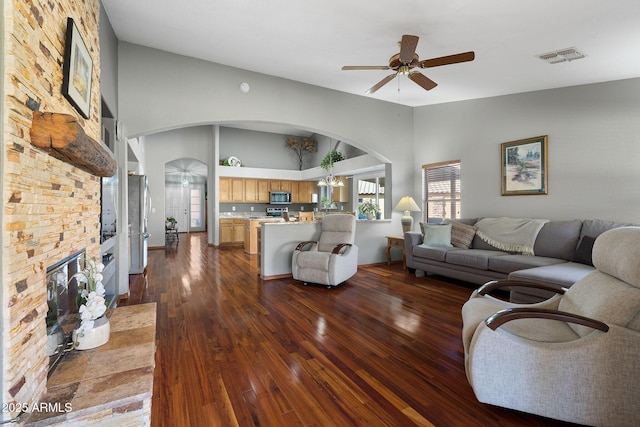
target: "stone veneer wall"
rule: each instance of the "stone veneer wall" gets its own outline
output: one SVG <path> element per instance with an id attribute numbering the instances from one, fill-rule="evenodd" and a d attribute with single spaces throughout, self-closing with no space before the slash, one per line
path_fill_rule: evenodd
<path id="1" fill-rule="evenodd" d="M 31 145 L 29 135 L 33 111 L 65 113 L 77 116 L 87 134 L 95 140 L 100 139 L 100 64 L 98 34 L 100 6 L 98 0 L 4 0 L 2 35 L 5 50 L 3 85 L 2 186 L 2 309 L 2 403 L 38 403 L 46 391 L 48 360 L 45 353 L 46 334 L 45 319 L 47 311 L 45 277 L 46 267 L 85 247 L 89 256 L 99 257 L 100 179 L 52 157 Z M 67 17 L 73 17 L 93 60 L 92 97 L 90 119 L 85 120 L 61 94 L 63 60 Z M 4 418 L 18 415 L 4 413 Z"/>

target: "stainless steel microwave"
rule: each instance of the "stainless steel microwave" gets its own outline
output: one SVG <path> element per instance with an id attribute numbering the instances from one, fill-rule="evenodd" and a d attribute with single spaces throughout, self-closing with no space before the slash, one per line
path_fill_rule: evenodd
<path id="1" fill-rule="evenodd" d="M 270 192 L 270 204 L 291 204 L 291 193 L 289 192 L 285 192 L 277 191 L 275 192 Z"/>

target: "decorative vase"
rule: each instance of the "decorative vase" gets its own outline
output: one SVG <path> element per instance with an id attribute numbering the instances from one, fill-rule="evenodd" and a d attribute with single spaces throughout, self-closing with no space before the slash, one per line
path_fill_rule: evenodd
<path id="1" fill-rule="evenodd" d="M 96 320 L 95 319 L 93 328 L 89 331 L 84 332 L 82 336 L 78 336 L 77 329 L 73 329 L 72 337 L 75 344 L 75 349 L 84 350 L 92 349 L 103 345 L 108 342 L 110 335 L 110 324 L 108 318 L 104 315 Z"/>
<path id="2" fill-rule="evenodd" d="M 373 220 L 374 218 L 374 214 L 372 213 L 367 213 L 366 215 L 366 219 L 369 220 Z"/>

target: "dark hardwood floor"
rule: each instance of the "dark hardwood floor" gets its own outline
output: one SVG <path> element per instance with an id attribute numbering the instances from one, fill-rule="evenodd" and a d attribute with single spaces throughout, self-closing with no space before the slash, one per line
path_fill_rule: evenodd
<path id="1" fill-rule="evenodd" d="M 565 426 L 569 424 L 478 403 L 465 377 L 461 337 L 461 307 L 472 291 L 471 285 L 429 277 L 418 278 L 402 269 L 402 263 L 361 267 L 356 275 L 340 287 L 332 289 L 316 286 L 305 286 L 291 279 L 263 281 L 259 278 L 256 256 L 245 254 L 242 248 L 215 248 L 207 246 L 205 233 L 181 234 L 179 243 L 149 252 L 147 274 L 130 276 L 131 295 L 119 305 L 157 302 L 157 345 L 152 417 L 152 426 Z"/>

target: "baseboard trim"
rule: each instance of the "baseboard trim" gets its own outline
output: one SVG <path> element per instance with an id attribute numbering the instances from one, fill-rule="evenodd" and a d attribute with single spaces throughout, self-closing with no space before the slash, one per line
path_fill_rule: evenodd
<path id="1" fill-rule="evenodd" d="M 290 273 L 286 274 L 285 274 L 266 276 L 262 276 L 261 274 L 261 279 L 266 281 L 271 280 L 281 279 L 286 278 L 292 278 L 292 274 Z"/>

